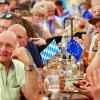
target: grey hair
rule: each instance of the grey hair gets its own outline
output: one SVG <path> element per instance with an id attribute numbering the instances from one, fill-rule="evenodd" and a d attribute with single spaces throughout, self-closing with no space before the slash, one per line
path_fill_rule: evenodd
<path id="1" fill-rule="evenodd" d="M 43 1 L 40 1 L 42 2 L 36 2 L 34 6 L 33 5 L 33 9 L 32 7 L 30 11 L 32 14 L 39 13 L 43 15 L 46 16 L 47 11 L 47 7 L 45 3 L 47 2 Z"/>

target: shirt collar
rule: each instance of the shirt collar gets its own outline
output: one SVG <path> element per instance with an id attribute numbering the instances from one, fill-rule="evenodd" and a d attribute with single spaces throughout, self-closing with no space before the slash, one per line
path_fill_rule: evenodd
<path id="1" fill-rule="evenodd" d="M 11 61 L 10 67 L 11 69 L 15 69 L 15 67 L 13 61 Z M 4 67 L 4 66 L 1 62 L 0 64 L 0 69 L 3 69 Z"/>

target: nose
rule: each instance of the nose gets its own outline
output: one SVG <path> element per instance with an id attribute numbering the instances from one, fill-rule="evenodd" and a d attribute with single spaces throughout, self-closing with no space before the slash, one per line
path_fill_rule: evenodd
<path id="1" fill-rule="evenodd" d="M 4 45 L 0 47 L 0 51 L 3 52 L 7 51 L 6 50 L 6 46 Z"/>
<path id="2" fill-rule="evenodd" d="M 98 27 L 96 30 L 96 33 L 100 33 L 100 29 Z"/>

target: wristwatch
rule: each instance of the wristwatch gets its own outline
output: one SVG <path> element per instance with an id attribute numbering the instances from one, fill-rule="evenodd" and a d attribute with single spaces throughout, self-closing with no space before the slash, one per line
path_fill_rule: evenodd
<path id="1" fill-rule="evenodd" d="M 29 71 L 33 71 L 34 69 L 33 65 L 25 65 L 25 70 Z"/>

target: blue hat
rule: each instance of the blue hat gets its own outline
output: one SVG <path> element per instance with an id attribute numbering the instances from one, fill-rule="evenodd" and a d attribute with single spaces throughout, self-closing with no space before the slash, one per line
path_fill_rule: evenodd
<path id="1" fill-rule="evenodd" d="M 85 10 L 82 16 L 83 17 L 86 19 L 89 19 L 93 17 L 93 15 L 87 10 Z"/>

